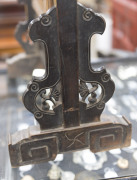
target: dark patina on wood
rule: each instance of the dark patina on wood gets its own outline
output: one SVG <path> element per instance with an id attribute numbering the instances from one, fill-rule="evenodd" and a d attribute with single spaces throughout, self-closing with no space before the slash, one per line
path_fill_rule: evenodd
<path id="1" fill-rule="evenodd" d="M 90 64 L 90 40 L 93 34 L 97 33 L 102 34 L 105 29 L 105 22 L 103 18 L 96 14 L 90 9 L 84 7 L 75 0 L 57 0 L 57 7 L 53 7 L 44 14 L 30 23 L 29 30 L 30 38 L 34 41 L 42 40 L 45 45 L 45 49 L 47 66 L 45 77 L 39 78 L 33 77 L 33 80 L 29 83 L 27 91 L 24 93 L 23 100 L 25 107 L 34 114 L 36 120 L 38 121 L 39 125 L 31 127 L 29 129 L 18 132 L 10 136 L 9 143 L 9 149 L 12 167 L 15 167 L 28 164 L 33 164 L 56 159 L 56 154 L 72 151 L 81 150 L 89 147 L 92 152 L 97 152 L 104 151 L 116 148 L 121 148 L 130 145 L 131 135 L 131 123 L 125 118 L 104 115 L 100 118 L 102 112 L 105 107 L 105 103 L 112 97 L 115 87 L 113 82 L 110 76 L 104 68 L 101 68 L 100 71 L 95 71 Z"/>

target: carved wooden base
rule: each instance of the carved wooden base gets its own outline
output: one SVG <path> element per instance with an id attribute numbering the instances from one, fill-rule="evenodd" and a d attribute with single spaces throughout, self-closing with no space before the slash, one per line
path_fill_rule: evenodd
<path id="1" fill-rule="evenodd" d="M 66 152 L 79 150 L 89 148 L 92 152 L 96 153 L 97 152 L 104 151 L 116 148 L 120 148 L 125 147 L 130 145 L 131 135 L 131 126 L 130 122 L 123 117 L 123 118 L 116 117 L 112 116 L 103 115 L 101 122 L 83 124 L 78 127 L 70 128 L 61 128 L 43 131 L 40 130 L 39 126 L 33 126 L 28 129 L 17 132 L 9 137 L 9 149 L 11 161 L 12 166 L 15 167 L 29 164 L 33 164 L 47 161 L 54 160 L 58 153 L 62 153 Z"/>

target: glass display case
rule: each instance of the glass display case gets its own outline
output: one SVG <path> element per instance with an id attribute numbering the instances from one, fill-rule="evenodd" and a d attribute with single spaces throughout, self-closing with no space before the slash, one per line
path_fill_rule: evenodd
<path id="1" fill-rule="evenodd" d="M 55 161 L 33 165 L 23 166 L 18 168 L 12 169 L 9 158 L 8 147 L 8 137 L 10 133 L 13 133 L 19 130 L 25 129 L 29 126 L 34 124 L 34 119 L 33 115 L 26 110 L 21 101 L 22 93 L 26 87 L 27 83 L 26 81 L 20 78 L 16 79 L 14 84 L 9 81 L 7 75 L 6 71 L 1 71 L 0 74 L 1 88 L 0 99 L 0 128 L 1 126 L 0 135 L 0 176 L 1 180 L 7 179 L 8 180 L 18 180 L 24 178 L 23 180 L 26 178 L 31 179 L 29 176 L 36 180 L 60 180 L 58 179 L 65 180 L 75 180 L 83 180 L 100 179 L 107 178 L 109 179 L 114 177 L 129 176 L 137 174 L 137 141 L 136 131 L 137 125 L 137 113 L 136 109 L 137 105 L 137 58 L 131 57 L 127 57 L 129 58 L 121 59 L 116 58 L 112 59 L 101 59 L 97 62 L 93 64 L 95 69 L 102 66 L 106 67 L 112 76 L 112 78 L 116 83 L 116 89 L 115 93 L 113 97 L 106 105 L 105 112 L 103 113 L 117 115 L 122 114 L 131 121 L 133 128 L 131 146 L 126 148 L 120 149 L 116 149 L 106 152 L 102 152 L 95 154 L 92 153 L 88 150 L 62 154 L 58 155 Z"/>

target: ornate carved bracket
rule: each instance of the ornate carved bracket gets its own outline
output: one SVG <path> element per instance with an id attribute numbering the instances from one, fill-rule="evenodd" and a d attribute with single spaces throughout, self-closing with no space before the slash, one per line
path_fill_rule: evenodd
<path id="1" fill-rule="evenodd" d="M 100 119 L 100 115 L 105 107 L 105 103 L 112 97 L 115 87 L 113 82 L 110 76 L 104 68 L 101 68 L 100 71 L 95 71 L 90 64 L 90 40 L 95 33 L 102 34 L 105 29 L 105 22 L 103 18 L 96 14 L 90 9 L 84 7 L 75 0 L 57 0 L 57 8 L 53 7 L 44 14 L 30 23 L 29 30 L 29 34 L 32 41 L 42 41 L 45 46 L 46 61 L 47 67 L 45 76 L 41 78 L 32 77 L 34 78 L 29 84 L 27 89 L 23 97 L 23 101 L 26 108 L 33 113 L 40 126 L 35 126 L 23 131 L 16 133 L 10 137 L 9 148 L 12 166 L 16 167 L 22 165 L 42 162 L 45 161 L 54 160 L 57 154 L 60 153 L 88 148 L 90 148 L 92 152 L 97 152 L 127 146 L 130 144 L 131 134 L 131 124 L 124 118 L 111 117 L 107 116 Z"/>

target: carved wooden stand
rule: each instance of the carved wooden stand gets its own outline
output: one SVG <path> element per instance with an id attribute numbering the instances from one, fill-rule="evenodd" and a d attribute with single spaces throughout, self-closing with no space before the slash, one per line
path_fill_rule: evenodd
<path id="1" fill-rule="evenodd" d="M 38 121 L 39 125 L 31 127 L 29 129 L 18 132 L 9 137 L 9 149 L 12 167 L 15 167 L 28 164 L 38 163 L 55 159 L 57 154 L 60 153 L 90 148 L 92 152 L 97 152 L 109 150 L 115 148 L 121 148 L 130 145 L 131 135 L 131 124 L 124 118 L 103 115 L 100 120 L 100 117 L 106 103 L 112 96 L 115 88 L 110 76 L 103 67 L 98 71 L 94 71 L 90 64 L 89 52 L 90 50 L 90 40 L 93 34 L 97 33 L 102 34 L 105 29 L 105 21 L 91 10 L 84 7 L 75 0 L 57 0 L 57 7 L 52 8 L 38 18 L 31 22 L 29 29 L 30 38 L 34 41 L 40 40 L 44 42 L 45 46 L 46 59 L 47 67 L 45 76 L 40 79 L 34 77 L 23 97 L 24 104 L 27 109 L 34 114 L 36 120 Z"/>

